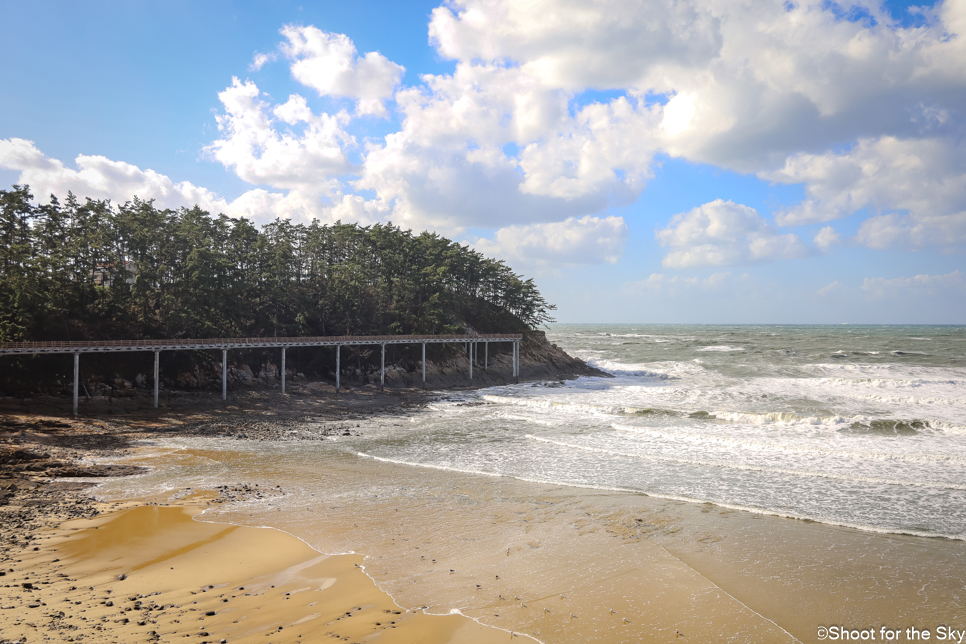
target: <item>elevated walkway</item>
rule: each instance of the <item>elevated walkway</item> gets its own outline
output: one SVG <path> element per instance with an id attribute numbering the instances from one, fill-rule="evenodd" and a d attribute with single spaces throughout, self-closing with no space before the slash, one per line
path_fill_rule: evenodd
<path id="1" fill-rule="evenodd" d="M 513 344 L 512 377 L 517 382 L 519 375 L 519 348 L 523 334 L 475 334 L 471 335 L 423 335 L 295 337 L 131 340 L 65 342 L 57 341 L 0 343 L 0 355 L 74 354 L 73 409 L 74 416 L 78 413 L 79 363 L 81 353 L 101 353 L 151 351 L 155 353 L 153 405 L 158 408 L 159 386 L 159 364 L 161 351 L 189 350 L 222 350 L 222 397 L 227 399 L 227 351 L 233 349 L 281 348 L 281 391 L 285 393 L 286 348 L 336 346 L 336 393 L 340 390 L 341 360 L 341 346 L 346 345 L 381 345 L 380 386 L 385 383 L 385 348 L 387 344 L 422 344 L 422 381 L 426 381 L 426 344 L 460 343 L 465 345 L 469 360 L 469 377 L 472 381 L 474 364 L 477 360 L 477 344 L 484 343 L 484 369 L 488 368 L 488 343 L 508 342 Z"/>

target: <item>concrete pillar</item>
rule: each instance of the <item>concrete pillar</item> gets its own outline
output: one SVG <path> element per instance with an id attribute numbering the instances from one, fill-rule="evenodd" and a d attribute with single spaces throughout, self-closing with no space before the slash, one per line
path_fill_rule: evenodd
<path id="1" fill-rule="evenodd" d="M 78 404 L 79 382 L 79 352 L 74 354 L 74 368 L 73 391 L 73 415 L 78 416 Z"/>
<path id="2" fill-rule="evenodd" d="M 518 384 L 519 372 L 519 368 L 520 348 L 519 343 L 517 340 L 514 344 L 513 369 L 514 382 Z"/>
<path id="3" fill-rule="evenodd" d="M 222 396 L 223 400 L 227 400 L 227 349 L 223 349 L 223 354 L 222 375 L 223 379 L 222 388 Z"/>
<path id="4" fill-rule="evenodd" d="M 425 386 L 426 378 L 426 344 L 424 341 L 422 344 L 422 381 Z"/>
<path id="5" fill-rule="evenodd" d="M 474 348 L 475 343 L 468 343 L 469 347 L 469 379 L 472 380 L 473 378 L 473 366 L 474 358 L 473 354 Z"/>
<path id="6" fill-rule="evenodd" d="M 382 343 L 381 348 L 381 361 L 380 384 L 380 388 L 384 388 L 385 374 L 385 349 L 386 345 Z"/>
<path id="7" fill-rule="evenodd" d="M 160 351 L 156 350 L 154 353 L 154 380 L 153 403 L 153 408 L 158 408 L 159 400 L 159 357 Z"/>
<path id="8" fill-rule="evenodd" d="M 281 391 L 282 395 L 285 395 L 286 354 L 286 347 L 282 347 L 281 352 Z"/>
<path id="9" fill-rule="evenodd" d="M 341 349 L 341 345 L 337 345 L 336 366 L 336 393 L 339 394 L 340 384 L 340 365 Z"/>
<path id="10" fill-rule="evenodd" d="M 485 353 L 484 364 L 484 369 L 488 371 L 488 340 L 484 342 Z"/>

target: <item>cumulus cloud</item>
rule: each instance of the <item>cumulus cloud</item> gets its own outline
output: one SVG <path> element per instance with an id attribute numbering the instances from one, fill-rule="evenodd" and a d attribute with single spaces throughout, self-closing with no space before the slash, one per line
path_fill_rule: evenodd
<path id="1" fill-rule="evenodd" d="M 819 297 L 825 298 L 837 296 L 843 294 L 849 289 L 837 280 L 817 290 L 816 293 Z"/>
<path id="2" fill-rule="evenodd" d="M 220 95 L 219 136 L 205 151 L 256 188 L 243 196 L 246 212 L 271 211 L 293 217 L 334 217 L 369 222 L 390 218 L 405 227 L 435 229 L 451 236 L 471 227 L 499 230 L 489 243 L 509 254 L 572 258 L 576 255 L 552 250 L 559 231 L 584 232 L 613 219 L 601 216 L 609 207 L 632 204 L 646 187 L 660 154 L 750 173 L 769 181 L 804 185 L 805 201 L 775 214 L 779 226 L 825 223 L 861 211 L 865 218 L 854 241 L 874 248 L 954 246 L 966 243 L 966 125 L 962 111 L 966 94 L 966 0 L 946 0 L 923 13 L 924 23 L 903 27 L 875 3 L 843 6 L 823 0 L 746 2 L 739 0 L 563 0 L 549 5 L 528 0 L 452 0 L 432 11 L 428 35 L 439 56 L 456 62 L 451 73 L 425 75 L 403 87 L 404 68 L 377 52 L 360 53 L 350 38 L 309 26 L 285 25 L 277 52 L 254 55 L 252 72 L 281 57 L 307 91 L 276 100 L 262 93 L 253 81 L 235 79 Z M 806 256 L 811 248 L 793 234 L 783 234 L 752 208 L 718 200 L 676 216 L 657 237 L 669 250 L 663 265 L 674 268 L 747 264 Z M 400 116 L 398 130 L 357 144 L 351 129 L 361 115 L 388 115 L 388 105 Z M 317 111 L 306 95 L 353 99 L 356 108 L 332 114 Z M 158 180 L 154 193 L 180 195 L 199 190 L 199 203 L 216 203 L 200 188 Z M 609 262 L 620 246 L 601 241 L 579 251 Z M 814 246 L 826 250 L 843 240 L 827 225 L 814 236 Z M 78 176 L 97 164 L 94 157 L 77 157 Z M 588 90 L 619 90 L 605 99 L 591 100 Z M 120 165 L 101 168 L 120 187 Z M 533 240 L 531 248 L 505 231 Z"/>
<path id="3" fill-rule="evenodd" d="M 861 243 L 874 248 L 904 245 L 915 247 L 959 245 L 966 242 L 966 146 L 962 140 L 951 136 L 903 140 L 892 137 L 860 140 L 852 149 L 841 153 L 801 154 L 789 158 L 780 170 L 765 174 L 768 178 L 786 183 L 805 183 L 807 198 L 801 204 L 776 214 L 776 221 L 784 226 L 833 220 L 866 208 L 876 211 L 901 210 L 906 214 L 891 213 L 877 214 L 863 222 L 857 240 Z"/>
<path id="4" fill-rule="evenodd" d="M 602 218 L 586 216 L 579 219 L 571 218 L 561 222 L 523 226 L 511 226 L 497 230 L 494 240 L 480 239 L 473 244 L 476 249 L 487 255 L 528 263 L 585 264 L 616 263 L 622 253 L 627 234 L 627 227 L 623 218 L 614 216 Z"/>
<path id="5" fill-rule="evenodd" d="M 426 86 L 397 92 L 397 109 L 404 115 L 401 129 L 368 148 L 362 174 L 353 187 L 374 191 L 380 200 L 394 203 L 394 216 L 413 225 L 430 225 L 453 229 L 465 226 L 497 227 L 515 223 L 529 223 L 597 213 L 612 205 L 626 205 L 636 199 L 649 175 L 655 146 L 646 123 L 654 118 L 650 110 L 624 100 L 586 105 L 571 116 L 563 94 L 542 90 L 518 70 L 497 67 L 460 65 L 452 76 L 426 77 Z M 521 150 L 515 155 L 505 149 L 510 143 Z"/>
<path id="6" fill-rule="evenodd" d="M 841 236 L 832 226 L 825 226 L 818 231 L 813 240 L 816 245 L 821 249 L 825 250 L 832 246 L 837 245 L 841 243 Z"/>
<path id="7" fill-rule="evenodd" d="M 300 83 L 315 90 L 321 95 L 353 98 L 357 100 L 357 114 L 387 115 L 384 100 L 392 96 L 394 89 L 399 83 L 406 69 L 377 52 L 369 52 L 360 57 L 352 40 L 343 34 L 327 33 L 313 26 L 288 25 L 280 31 L 288 40 L 280 46 L 282 53 L 292 61 L 291 70 L 292 76 Z"/>
<path id="8" fill-rule="evenodd" d="M 811 252 L 794 233 L 781 234 L 754 209 L 744 205 L 719 199 L 673 216 L 667 228 L 656 231 L 656 237 L 661 244 L 671 249 L 661 263 L 667 268 L 687 268 L 699 266 L 721 266 L 760 263 L 776 259 L 790 259 L 806 257 Z"/>
<path id="9" fill-rule="evenodd" d="M 588 3 L 575 0 L 565 0 L 552 5 L 516 0 L 459 0 L 433 10 L 429 29 L 430 39 L 442 56 L 463 61 L 477 60 L 520 63 L 525 72 L 548 86 L 577 90 L 588 88 L 622 88 L 642 85 L 649 66 L 670 62 L 676 63 L 707 64 L 721 49 L 720 23 L 709 8 L 698 3 L 666 1 L 646 2 L 621 1 Z"/>
<path id="10" fill-rule="evenodd" d="M 254 184 L 265 184 L 278 188 L 329 191 L 338 189 L 339 184 L 331 178 L 354 170 L 346 151 L 356 141 L 342 128 L 349 118 L 343 113 L 313 115 L 303 96 L 291 95 L 287 102 L 276 106 L 271 110 L 266 102 L 259 99 L 259 91 L 254 82 L 232 78 L 232 86 L 218 94 L 226 113 L 215 116 L 222 137 L 206 147 L 206 151 L 245 181 Z M 275 126 L 277 120 L 291 125 L 305 123 L 302 134 L 290 131 L 280 132 Z"/>
<path id="11" fill-rule="evenodd" d="M 136 196 L 144 201 L 151 200 L 160 208 L 199 207 L 213 213 L 222 213 L 234 217 L 244 217 L 263 223 L 279 217 L 303 221 L 314 218 L 339 217 L 341 211 L 322 202 L 317 193 L 292 190 L 286 193 L 254 188 L 229 201 L 211 191 L 186 181 L 178 182 L 160 173 L 97 155 L 78 155 L 75 160 L 76 170 L 68 167 L 60 160 L 49 158 L 30 141 L 13 138 L 0 140 L 0 167 L 19 172 L 17 183 L 28 185 L 36 198 L 44 202 L 50 194 L 63 198 L 69 191 L 82 198 L 108 199 L 116 203 L 124 203 Z"/>
<path id="12" fill-rule="evenodd" d="M 222 137 L 207 149 L 246 181 L 299 193 L 305 201 L 326 197 L 334 204 L 327 212 L 392 218 L 404 225 L 455 234 L 469 227 L 498 228 L 534 226 L 599 215 L 609 207 L 631 204 L 647 186 L 659 153 L 759 175 L 769 181 L 804 184 L 806 200 L 776 214 L 776 224 L 787 226 L 828 222 L 866 208 L 871 213 L 854 240 L 872 247 L 958 245 L 966 238 L 966 150 L 960 106 L 966 102 L 966 39 L 949 35 L 966 32 L 966 0 L 948 0 L 923 13 L 924 22 L 902 27 L 881 7 L 813 1 L 748 3 L 737 0 L 565 1 L 549 5 L 522 0 L 452 0 L 432 11 L 428 37 L 440 56 L 456 61 L 453 73 L 423 75 L 415 86 L 401 86 L 404 69 L 377 52 L 359 53 L 350 38 L 308 26 L 287 25 L 278 52 L 290 62 L 292 78 L 321 95 L 357 100 L 355 113 L 316 114 L 298 93 L 278 105 L 262 100 L 254 83 L 237 81 L 221 95 L 226 113 L 218 118 Z M 794 235 L 780 234 L 756 213 L 724 239 L 705 232 L 685 243 L 680 221 L 658 235 L 670 249 L 666 266 L 723 265 L 804 256 L 807 247 Z M 356 148 L 347 130 L 359 114 L 384 114 L 391 100 L 401 120 L 398 130 Z M 820 250 L 843 242 L 836 230 L 826 226 L 813 239 Z M 597 102 L 584 99 L 587 90 L 622 90 L 620 95 Z M 268 63 L 274 54 L 256 54 L 253 69 Z"/>
<path id="13" fill-rule="evenodd" d="M 143 170 L 136 166 L 97 155 L 78 155 L 75 160 L 77 170 L 66 167 L 64 163 L 43 154 L 32 141 L 17 138 L 0 139 L 0 167 L 19 172 L 18 184 L 27 184 L 36 196 L 43 199 L 52 194 L 62 198 L 70 191 L 78 196 L 126 202 L 136 195 L 143 200 L 155 200 L 158 206 L 165 208 L 199 205 L 213 210 L 227 211 L 230 205 L 210 191 L 187 182 L 175 182 L 168 177 L 149 169 Z"/>
<path id="14" fill-rule="evenodd" d="M 253 60 L 249 66 L 249 71 L 259 71 L 264 65 L 277 59 L 277 54 L 273 53 L 266 54 L 264 53 L 257 53 L 253 56 Z"/>
<path id="15" fill-rule="evenodd" d="M 507 132 L 523 151 L 516 160 L 524 177 L 519 189 L 532 194 L 570 197 L 606 187 L 611 194 L 640 192 L 655 150 L 788 183 L 805 183 L 807 200 L 778 214 L 780 226 L 829 221 L 866 207 L 882 211 L 910 210 L 902 225 L 921 244 L 962 244 L 957 215 L 964 211 L 966 149 L 957 133 L 965 126 L 959 106 L 966 102 L 966 39 L 949 35 L 966 33 L 966 1 L 948 0 L 923 13 L 924 23 L 905 27 L 877 5 L 840 5 L 823 1 L 746 3 L 737 1 L 580 2 L 569 0 L 549 6 L 521 0 L 455 0 L 433 11 L 429 37 L 441 55 L 458 61 L 455 75 L 426 77 L 432 114 L 471 114 L 466 106 L 512 95 L 518 103 L 552 108 L 532 110 L 531 127 Z M 635 118 L 600 120 L 591 140 L 580 126 L 579 109 L 570 118 L 556 106 L 588 89 L 624 89 L 625 96 L 611 100 L 606 109 L 618 112 L 617 100 L 631 104 Z M 605 182 L 608 173 L 621 174 L 619 154 L 588 155 L 589 141 L 611 140 L 646 150 L 632 171 L 637 182 Z M 883 245 L 897 227 L 894 221 L 870 222 L 866 243 Z M 457 137 L 449 119 L 442 119 L 439 131 Z M 473 83 L 453 84 L 460 77 L 473 77 Z M 543 135 L 528 141 L 520 138 L 523 133 Z M 502 122 L 525 120 L 504 116 Z M 820 242 L 835 243 L 827 234 Z"/>
<path id="16" fill-rule="evenodd" d="M 939 7 L 931 24 L 906 28 L 898 26 L 885 11 L 872 6 L 850 7 L 868 13 L 869 20 L 844 20 L 838 4 L 823 2 L 658 1 L 645 3 L 617 0 L 588 3 L 570 0 L 550 6 L 520 0 L 457 0 L 433 11 L 429 35 L 441 55 L 466 63 L 501 62 L 515 67 L 545 87 L 581 92 L 585 89 L 624 89 L 635 95 L 664 94 L 668 99 L 660 132 L 666 149 L 672 154 L 746 171 L 757 171 L 800 151 L 826 148 L 856 134 L 905 136 L 921 133 L 926 121 L 939 119 L 964 96 L 966 73 L 958 62 L 966 51 L 962 40 L 947 35 L 963 31 L 964 13 L 961 0 L 948 0 Z M 944 96 L 943 104 L 923 104 L 923 96 Z"/>
<path id="17" fill-rule="evenodd" d="M 951 273 L 939 275 L 920 274 L 913 277 L 906 277 L 890 279 L 880 277 L 872 278 L 865 278 L 861 287 L 865 291 L 873 298 L 883 298 L 901 295 L 933 296 L 942 295 L 960 298 L 966 295 L 966 273 L 954 269 Z"/>

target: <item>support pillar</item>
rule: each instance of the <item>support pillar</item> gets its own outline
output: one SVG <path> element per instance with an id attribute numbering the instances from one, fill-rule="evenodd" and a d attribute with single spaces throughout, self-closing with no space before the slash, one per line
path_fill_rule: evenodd
<path id="1" fill-rule="evenodd" d="M 340 366 L 341 350 L 341 345 L 337 345 L 336 364 L 336 385 L 335 390 L 338 395 L 340 388 L 340 376 L 341 370 Z"/>
<path id="2" fill-rule="evenodd" d="M 157 409 L 159 402 L 159 359 L 160 351 L 156 350 L 154 353 L 154 379 L 153 402 L 153 407 Z"/>
<path id="3" fill-rule="evenodd" d="M 474 348 L 475 343 L 471 342 L 467 344 L 469 344 L 469 378 L 472 382 L 473 376 L 473 366 L 474 358 L 473 354 Z"/>
<path id="4" fill-rule="evenodd" d="M 422 381 L 425 387 L 426 377 L 426 344 L 424 341 L 422 344 Z"/>
<path id="5" fill-rule="evenodd" d="M 488 370 L 488 340 L 484 342 L 484 350 L 485 348 L 484 357 L 484 370 Z"/>
<path id="6" fill-rule="evenodd" d="M 381 344 L 381 361 L 380 384 L 380 388 L 384 388 L 385 374 L 385 344 Z"/>
<path id="7" fill-rule="evenodd" d="M 79 381 L 79 352 L 74 354 L 74 368 L 73 391 L 73 415 L 78 416 L 78 403 Z"/>
<path id="8" fill-rule="evenodd" d="M 520 348 L 518 340 L 517 342 L 514 342 L 513 372 L 514 378 L 514 382 L 518 384 L 519 373 Z"/>
<path id="9" fill-rule="evenodd" d="M 222 396 L 223 400 L 227 400 L 227 349 L 223 349 L 222 374 Z"/>
<path id="10" fill-rule="evenodd" d="M 286 367 L 286 347 L 282 347 L 281 352 L 281 391 L 282 395 L 285 395 L 285 389 Z"/>

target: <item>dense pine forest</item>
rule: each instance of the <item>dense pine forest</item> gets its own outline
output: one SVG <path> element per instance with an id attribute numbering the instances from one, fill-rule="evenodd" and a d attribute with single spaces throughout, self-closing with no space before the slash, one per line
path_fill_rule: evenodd
<path id="1" fill-rule="evenodd" d="M 67 195 L 63 200 L 52 196 L 48 205 L 35 205 L 26 185 L 0 191 L 0 341 L 113 339 L 459 333 L 468 326 L 480 332 L 519 332 L 547 322 L 554 307 L 546 302 L 531 280 L 525 280 L 502 262 L 487 258 L 470 248 L 431 233 L 414 234 L 390 224 L 294 224 L 281 218 L 258 229 L 251 221 L 210 214 L 198 208 L 170 210 L 136 199 L 121 205 Z"/>

